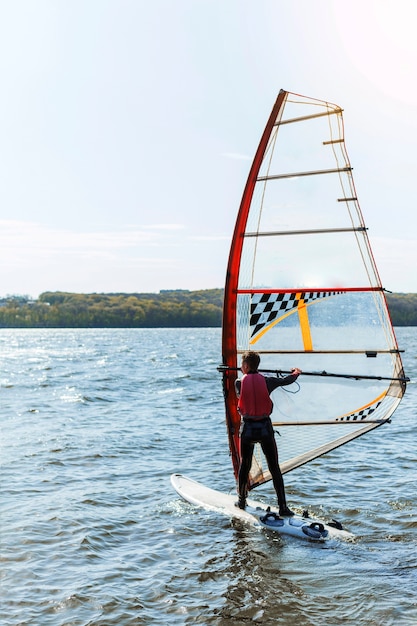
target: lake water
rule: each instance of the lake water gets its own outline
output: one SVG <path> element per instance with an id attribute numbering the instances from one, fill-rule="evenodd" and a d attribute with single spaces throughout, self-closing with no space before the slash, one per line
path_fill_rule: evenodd
<path id="1" fill-rule="evenodd" d="M 242 624 L 323 626 L 352 625 L 417 625 L 417 501 L 416 482 L 417 328 L 399 328 L 397 332 L 407 374 L 412 380 L 391 424 L 285 476 L 289 504 L 299 512 L 305 508 L 322 517 L 340 519 L 356 536 L 355 542 L 320 545 L 277 536 L 183 502 L 170 487 L 170 473 L 179 472 L 228 492 L 235 487 L 228 451 L 220 376 L 215 369 L 220 360 L 221 329 L 41 330 L 0 330 L 1 474 L 1 623 L 5 625 L 64 626 L 202 625 L 237 626 Z M 257 491 L 264 496 L 273 494 L 270 484 Z"/>

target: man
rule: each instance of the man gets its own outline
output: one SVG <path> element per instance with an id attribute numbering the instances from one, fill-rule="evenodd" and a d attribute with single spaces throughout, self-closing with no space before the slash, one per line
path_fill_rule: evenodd
<path id="1" fill-rule="evenodd" d="M 297 379 L 301 372 L 298 368 L 294 368 L 291 374 L 282 378 L 270 376 L 266 377 L 258 372 L 260 358 L 258 353 L 249 351 L 243 354 L 241 369 L 243 373 L 242 379 L 236 380 L 235 385 L 238 401 L 238 410 L 241 415 L 243 423 L 241 429 L 241 460 L 238 478 L 238 490 L 239 498 L 236 504 L 239 508 L 244 509 L 246 505 L 247 484 L 255 443 L 260 443 L 268 464 L 277 496 L 279 508 L 279 515 L 284 516 L 291 516 L 295 514 L 287 507 L 283 480 L 278 460 L 278 453 L 272 423 L 270 418 L 273 408 L 273 404 L 270 395 L 275 388 L 291 384 Z"/>

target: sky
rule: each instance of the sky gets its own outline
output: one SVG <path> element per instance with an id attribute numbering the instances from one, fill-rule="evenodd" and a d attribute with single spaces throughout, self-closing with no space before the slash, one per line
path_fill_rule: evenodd
<path id="1" fill-rule="evenodd" d="M 157 292 L 162 289 L 206 289 L 222 287 L 235 219 L 251 161 L 280 88 L 338 104 L 344 109 L 346 144 L 353 168 L 356 188 L 383 286 L 393 292 L 417 292 L 417 150 L 417 41 L 412 0 L 245 0 L 0 0 L 0 297 L 25 294 L 36 298 L 44 291 L 98 292 Z"/>

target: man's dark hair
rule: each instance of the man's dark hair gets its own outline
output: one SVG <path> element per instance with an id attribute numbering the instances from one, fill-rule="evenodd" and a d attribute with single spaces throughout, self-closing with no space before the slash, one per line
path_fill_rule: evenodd
<path id="1" fill-rule="evenodd" d="M 252 351 L 248 351 L 242 354 L 242 363 L 245 362 L 249 367 L 250 371 L 256 371 L 258 368 L 260 361 L 260 357 L 258 353 Z"/>

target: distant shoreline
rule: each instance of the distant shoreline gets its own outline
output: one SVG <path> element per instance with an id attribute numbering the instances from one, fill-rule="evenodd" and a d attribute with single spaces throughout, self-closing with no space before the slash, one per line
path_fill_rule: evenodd
<path id="1" fill-rule="evenodd" d="M 41 294 L 38 299 L 32 299 L 27 296 L 10 296 L 0 299 L 0 328 L 172 328 L 221 327 L 224 289 L 197 290 L 199 291 L 180 290 L 162 290 L 158 293 L 100 293 L 83 294 L 67 292 L 46 292 Z M 386 295 L 393 326 L 417 326 L 417 293 L 390 293 Z"/>

